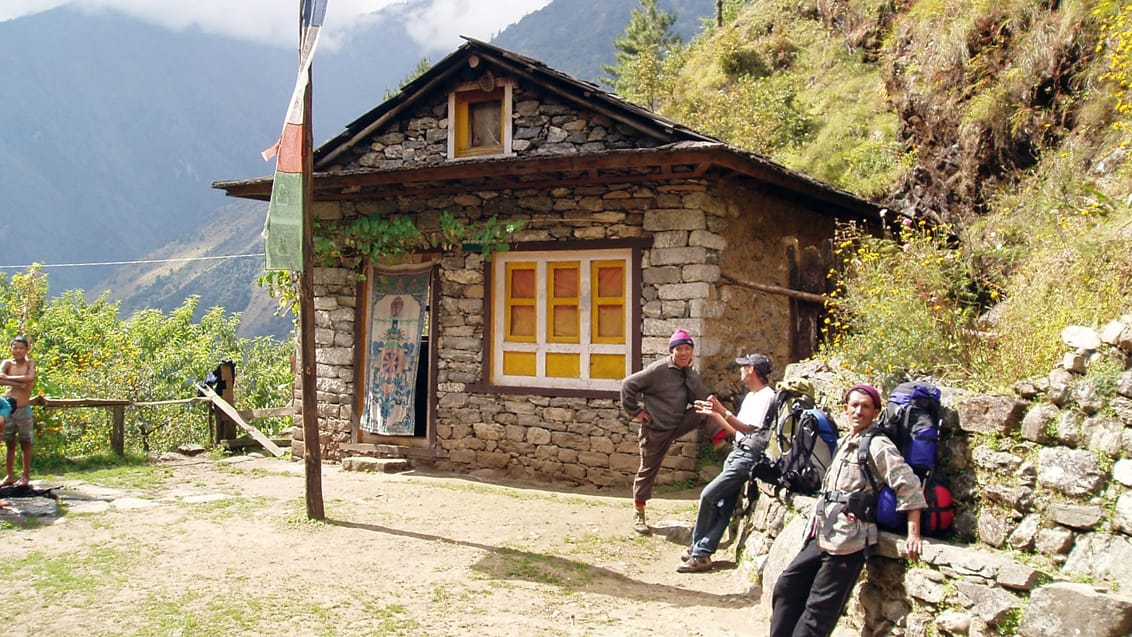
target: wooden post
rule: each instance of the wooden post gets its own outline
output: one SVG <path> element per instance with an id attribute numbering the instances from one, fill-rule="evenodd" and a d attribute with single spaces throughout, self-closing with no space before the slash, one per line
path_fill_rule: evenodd
<path id="1" fill-rule="evenodd" d="M 111 408 L 112 418 L 111 441 L 112 451 L 119 456 L 124 456 L 125 415 L 125 405 L 113 405 Z"/>
<path id="2" fill-rule="evenodd" d="M 304 454 L 307 516 L 311 519 L 320 520 L 325 519 L 321 477 L 320 435 L 318 421 L 317 378 L 316 374 L 313 275 L 313 141 L 311 123 L 312 91 L 312 74 L 309 68 L 304 96 L 303 141 L 303 196 L 302 271 L 300 275 L 299 295 L 300 315 L 300 342 L 302 371 L 301 394 L 305 453 Z"/>
<path id="3" fill-rule="evenodd" d="M 235 363 L 227 360 L 221 362 L 218 367 L 219 377 L 219 396 L 230 404 L 235 404 L 234 393 Z M 234 440 L 237 436 L 237 425 L 235 421 L 222 411 L 216 411 L 218 435 L 220 440 Z"/>

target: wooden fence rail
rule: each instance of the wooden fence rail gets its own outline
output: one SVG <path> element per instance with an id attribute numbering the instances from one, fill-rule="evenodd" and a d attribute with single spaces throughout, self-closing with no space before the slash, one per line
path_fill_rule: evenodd
<path id="1" fill-rule="evenodd" d="M 111 412 L 111 432 L 110 439 L 112 451 L 119 456 L 124 455 L 125 435 L 125 408 L 130 407 L 145 407 L 168 406 L 180 404 L 208 404 L 212 410 L 225 415 L 247 432 L 268 451 L 278 458 L 285 452 L 260 431 L 245 421 L 273 417 L 297 416 L 299 413 L 294 406 L 238 411 L 204 384 L 199 384 L 198 388 L 204 396 L 182 399 L 142 402 L 120 399 L 81 398 L 75 399 L 61 399 L 38 396 L 32 398 L 29 404 L 50 409 L 96 408 L 108 408 Z"/>

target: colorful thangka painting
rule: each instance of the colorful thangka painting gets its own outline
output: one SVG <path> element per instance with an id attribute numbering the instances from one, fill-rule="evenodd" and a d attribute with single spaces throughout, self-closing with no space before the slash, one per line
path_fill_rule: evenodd
<path id="1" fill-rule="evenodd" d="M 420 360 L 420 346 L 425 316 L 432 264 L 410 267 L 403 266 L 395 270 L 371 270 L 369 343 L 365 375 L 367 385 L 360 424 L 362 431 L 380 435 L 413 435 L 415 427 L 415 386 Z"/>

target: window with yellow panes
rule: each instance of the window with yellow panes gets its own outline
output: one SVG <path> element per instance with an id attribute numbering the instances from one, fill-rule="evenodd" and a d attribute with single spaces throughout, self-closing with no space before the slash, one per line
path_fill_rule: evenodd
<path id="1" fill-rule="evenodd" d="M 515 252 L 498 254 L 493 257 L 494 279 L 492 304 L 494 309 L 492 381 L 497 384 L 596 389 L 616 389 L 621 379 L 629 373 L 629 272 L 631 253 L 629 249 L 547 252 Z"/>

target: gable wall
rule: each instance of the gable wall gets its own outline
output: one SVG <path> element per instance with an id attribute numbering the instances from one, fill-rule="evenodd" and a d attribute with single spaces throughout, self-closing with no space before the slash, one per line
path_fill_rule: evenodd
<path id="1" fill-rule="evenodd" d="M 520 79 L 513 88 L 513 152 L 520 156 L 572 155 L 618 149 L 655 147 L 660 142 L 604 115 L 579 108 L 560 97 Z M 357 144 L 341 167 L 347 169 L 379 168 L 384 169 L 443 164 L 447 161 L 448 109 L 447 92 L 440 92 L 430 100 L 424 100 L 370 139 L 368 143 Z"/>

